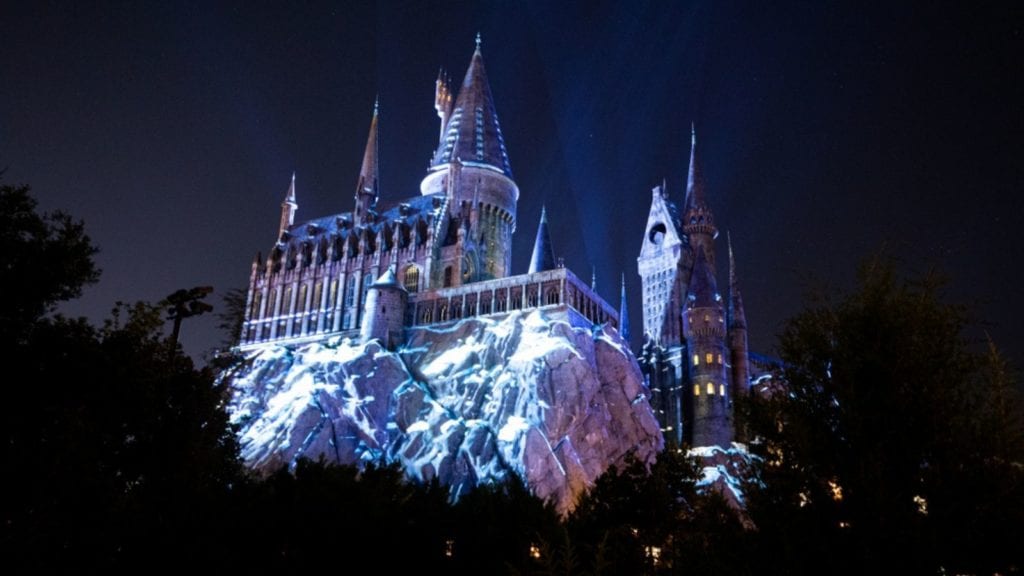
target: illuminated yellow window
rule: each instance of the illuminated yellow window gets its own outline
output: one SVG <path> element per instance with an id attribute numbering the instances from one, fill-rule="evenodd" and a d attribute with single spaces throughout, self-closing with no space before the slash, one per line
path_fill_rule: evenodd
<path id="1" fill-rule="evenodd" d="M 712 395 L 714 395 L 714 387 L 713 383 L 709 382 L 708 382 L 706 387 L 707 389 L 707 394 Z"/>
<path id="2" fill-rule="evenodd" d="M 721 396 L 725 396 L 725 390 L 724 385 L 719 385 L 719 395 Z"/>
<path id="3" fill-rule="evenodd" d="M 694 354 L 693 357 L 693 365 L 696 366 L 699 364 L 699 356 L 696 354 Z"/>
<path id="4" fill-rule="evenodd" d="M 706 360 L 706 364 L 711 364 L 713 361 L 713 354 L 711 353 L 707 353 L 705 358 Z"/>
<path id="5" fill-rule="evenodd" d="M 708 322 L 709 320 L 709 316 L 710 315 L 706 314 L 704 316 L 704 322 Z"/>
<path id="6" fill-rule="evenodd" d="M 695 384 L 694 387 L 694 394 L 695 396 L 699 396 L 700 394 L 700 386 L 699 384 Z"/>
<path id="7" fill-rule="evenodd" d="M 723 358 L 721 354 L 718 354 L 717 357 L 717 363 L 721 365 L 722 363 L 723 365 Z"/>

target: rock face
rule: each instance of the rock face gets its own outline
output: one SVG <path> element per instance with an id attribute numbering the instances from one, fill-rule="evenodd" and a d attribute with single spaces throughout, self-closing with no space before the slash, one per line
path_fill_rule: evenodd
<path id="1" fill-rule="evenodd" d="M 226 375 L 234 392 L 229 408 L 239 432 L 244 458 L 249 465 L 266 473 L 305 457 L 347 464 L 363 462 L 400 463 L 410 477 L 419 480 L 439 479 L 458 494 L 480 482 L 499 480 L 517 473 L 538 496 L 553 501 L 562 512 L 570 510 L 583 490 L 598 476 L 629 454 L 650 462 L 663 443 L 635 358 L 613 328 L 572 326 L 570 313 L 563 308 L 510 314 L 502 319 L 472 318 L 441 328 L 410 329 L 404 346 L 390 353 L 375 341 L 359 346 L 346 341 L 273 348 L 250 353 L 241 365 Z"/>

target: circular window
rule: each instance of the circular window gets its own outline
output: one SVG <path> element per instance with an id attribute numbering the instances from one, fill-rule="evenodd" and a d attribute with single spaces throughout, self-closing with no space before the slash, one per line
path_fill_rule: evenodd
<path id="1" fill-rule="evenodd" d="M 656 245 L 660 245 L 664 239 L 667 231 L 666 226 L 662 223 L 657 223 L 649 230 L 648 238 L 650 242 Z"/>

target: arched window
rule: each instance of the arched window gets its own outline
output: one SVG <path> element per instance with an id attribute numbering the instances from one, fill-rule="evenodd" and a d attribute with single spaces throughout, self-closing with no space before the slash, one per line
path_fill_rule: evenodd
<path id="1" fill-rule="evenodd" d="M 719 387 L 719 395 L 724 397 L 725 395 L 725 388 L 723 384 L 720 384 Z"/>
<path id="2" fill-rule="evenodd" d="M 308 284 L 301 284 L 299 292 L 298 301 L 296 307 L 297 312 L 300 314 L 304 313 L 306 310 L 306 304 L 308 292 Z"/>
<path id="3" fill-rule="evenodd" d="M 706 353 L 705 358 L 706 364 L 712 364 L 713 362 L 713 354 L 709 352 L 710 353 Z"/>
<path id="4" fill-rule="evenodd" d="M 353 306 L 354 304 L 356 285 L 356 279 L 354 275 L 350 275 L 347 280 L 345 293 L 344 296 L 344 306 L 347 308 Z"/>
<path id="5" fill-rule="evenodd" d="M 714 395 L 714 387 L 713 383 L 709 382 L 708 382 L 706 386 L 708 395 Z"/>
<path id="6" fill-rule="evenodd" d="M 551 305 L 558 304 L 558 292 L 552 289 L 547 292 L 547 299 L 546 304 Z"/>
<path id="7" fill-rule="evenodd" d="M 694 367 L 699 365 L 699 356 L 698 354 L 694 354 L 692 359 Z"/>
<path id="8" fill-rule="evenodd" d="M 262 302 L 262 294 L 260 291 L 256 291 L 253 298 L 252 307 L 250 313 L 250 320 L 257 320 L 259 319 L 261 300 Z"/>
<path id="9" fill-rule="evenodd" d="M 439 310 L 439 321 L 443 322 L 449 319 L 449 307 L 447 303 L 442 303 Z"/>
<path id="10" fill-rule="evenodd" d="M 285 288 L 282 303 L 282 315 L 287 315 L 293 312 L 292 308 L 292 304 L 291 300 L 293 288 L 290 285 Z"/>
<path id="11" fill-rule="evenodd" d="M 414 293 L 418 291 L 419 279 L 419 269 L 414 265 L 410 264 L 404 271 L 404 288 L 410 293 Z"/>
<path id="12" fill-rule="evenodd" d="M 423 310 L 421 317 L 421 322 L 424 324 L 428 324 L 432 322 L 432 308 L 428 307 Z"/>
<path id="13" fill-rule="evenodd" d="M 271 317 L 278 315 L 277 300 L 277 288 L 272 288 L 269 294 L 268 311 L 266 316 Z"/>
<path id="14" fill-rule="evenodd" d="M 699 384 L 695 384 L 693 388 L 694 392 L 694 396 L 700 396 L 700 386 Z"/>
<path id="15" fill-rule="evenodd" d="M 717 357 L 717 364 L 721 365 L 722 363 L 723 365 L 723 358 L 722 354 L 718 354 Z"/>
<path id="16" fill-rule="evenodd" d="M 338 280 L 334 278 L 330 284 L 328 297 L 327 308 L 329 309 L 333 309 L 336 303 Z"/>

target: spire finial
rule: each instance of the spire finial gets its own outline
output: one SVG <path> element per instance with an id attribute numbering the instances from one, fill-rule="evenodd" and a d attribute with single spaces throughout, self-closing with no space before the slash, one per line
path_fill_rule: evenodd
<path id="1" fill-rule="evenodd" d="M 481 46 L 481 36 L 480 32 L 477 32 L 475 39 L 475 46 L 476 50 L 480 50 Z"/>
<path id="2" fill-rule="evenodd" d="M 595 292 L 596 294 L 596 266 L 592 265 L 592 271 L 591 290 Z"/>
<path id="3" fill-rule="evenodd" d="M 730 288 L 735 287 L 737 282 L 736 276 L 734 255 L 732 246 L 731 241 L 731 235 L 730 231 L 727 231 L 727 241 L 729 260 L 729 266 Z"/>
<path id="4" fill-rule="evenodd" d="M 695 125 L 694 121 L 691 120 L 691 144 L 694 144 L 696 140 L 695 129 Z"/>
<path id="5" fill-rule="evenodd" d="M 547 223 L 546 210 L 546 205 L 542 204 L 541 222 L 542 224 L 546 224 Z"/>
<path id="6" fill-rule="evenodd" d="M 378 93 L 375 97 L 374 107 L 373 114 L 375 117 L 378 115 L 379 109 L 379 95 Z"/>

